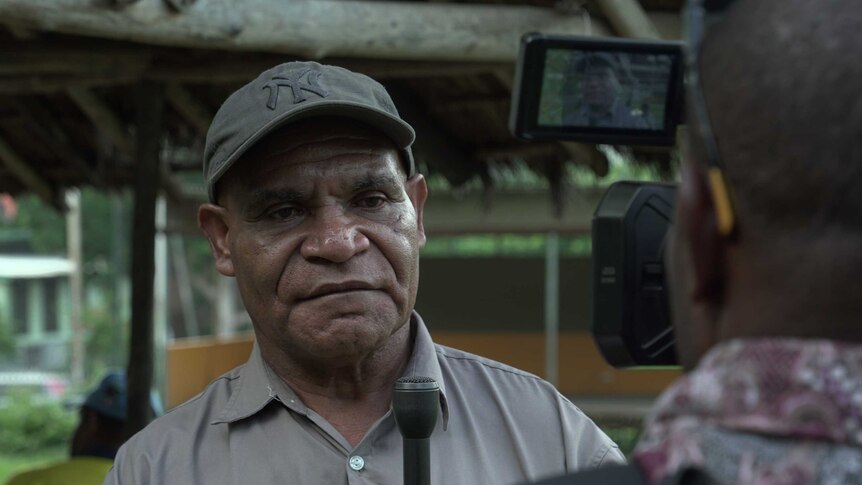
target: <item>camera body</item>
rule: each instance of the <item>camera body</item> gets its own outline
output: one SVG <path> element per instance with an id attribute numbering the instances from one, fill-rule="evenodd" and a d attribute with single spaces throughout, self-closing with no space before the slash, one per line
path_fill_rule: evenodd
<path id="1" fill-rule="evenodd" d="M 675 200 L 675 189 L 672 185 L 655 183 L 617 182 L 607 189 L 594 214 L 592 225 L 592 277 L 593 299 L 592 331 L 597 345 L 604 358 L 614 367 L 653 366 L 676 365 L 675 342 L 671 320 L 664 257 Z"/>
<path id="2" fill-rule="evenodd" d="M 509 129 L 519 138 L 532 141 L 564 140 L 624 145 L 672 145 L 683 114 L 683 50 L 680 42 L 624 40 L 528 34 L 523 37 L 517 65 Z M 663 257 L 674 206 L 675 190 L 672 185 L 652 183 L 618 182 L 609 187 L 595 211 L 592 226 L 593 267 L 592 272 L 593 302 L 592 332 L 598 348 L 608 363 L 616 367 L 667 366 L 677 364 Z"/>

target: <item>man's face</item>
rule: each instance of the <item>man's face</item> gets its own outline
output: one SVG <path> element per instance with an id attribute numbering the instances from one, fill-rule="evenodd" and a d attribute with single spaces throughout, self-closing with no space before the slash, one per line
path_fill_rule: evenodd
<path id="1" fill-rule="evenodd" d="M 278 351 L 295 359 L 347 365 L 385 345 L 390 336 L 408 322 L 415 300 L 419 276 L 418 256 L 425 239 L 421 216 L 427 188 L 420 174 L 407 181 L 397 152 L 389 140 L 379 134 L 349 121 L 315 120 L 293 124 L 271 136 L 230 170 L 220 182 L 221 202 L 227 211 L 225 244 L 229 254 L 216 264 L 222 273 L 236 277 L 243 301 L 251 317 L 264 355 Z"/>
<path id="2" fill-rule="evenodd" d="M 609 109 L 613 104 L 617 95 L 618 82 L 614 73 L 610 68 L 601 66 L 587 67 L 587 69 L 584 74 L 583 86 L 584 100 L 588 106 L 594 109 Z"/>

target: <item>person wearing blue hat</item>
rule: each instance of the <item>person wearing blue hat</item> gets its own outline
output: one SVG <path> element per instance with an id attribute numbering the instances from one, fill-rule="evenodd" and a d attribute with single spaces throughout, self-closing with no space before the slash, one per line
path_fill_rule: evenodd
<path id="1" fill-rule="evenodd" d="M 69 459 L 46 467 L 23 472 L 11 478 L 5 485 L 78 485 L 101 484 L 110 467 L 117 452 L 124 439 L 124 429 L 127 416 L 127 389 L 125 373 L 114 371 L 107 374 L 95 389 L 87 397 L 80 410 L 80 420 L 72 439 Z"/>

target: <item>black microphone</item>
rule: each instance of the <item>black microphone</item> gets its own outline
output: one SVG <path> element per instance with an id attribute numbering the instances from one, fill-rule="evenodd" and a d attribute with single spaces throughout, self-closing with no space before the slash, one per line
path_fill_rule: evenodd
<path id="1" fill-rule="evenodd" d="M 439 387 L 434 379 L 422 376 L 412 376 L 399 378 L 395 384 L 392 405 L 395 418 L 400 432 L 403 438 L 403 457 L 404 485 L 430 485 L 430 437 L 436 424 L 439 406 Z"/>

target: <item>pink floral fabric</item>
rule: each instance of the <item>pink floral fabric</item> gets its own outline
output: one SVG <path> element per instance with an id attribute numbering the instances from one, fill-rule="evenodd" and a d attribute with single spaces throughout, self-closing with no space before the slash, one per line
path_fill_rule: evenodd
<path id="1" fill-rule="evenodd" d="M 633 456 L 653 484 L 684 465 L 699 465 L 722 483 L 784 485 L 862 483 L 862 346 L 824 340 L 761 339 L 729 341 L 711 350 L 696 369 L 673 384 L 660 398 L 646 422 L 643 435 Z"/>

